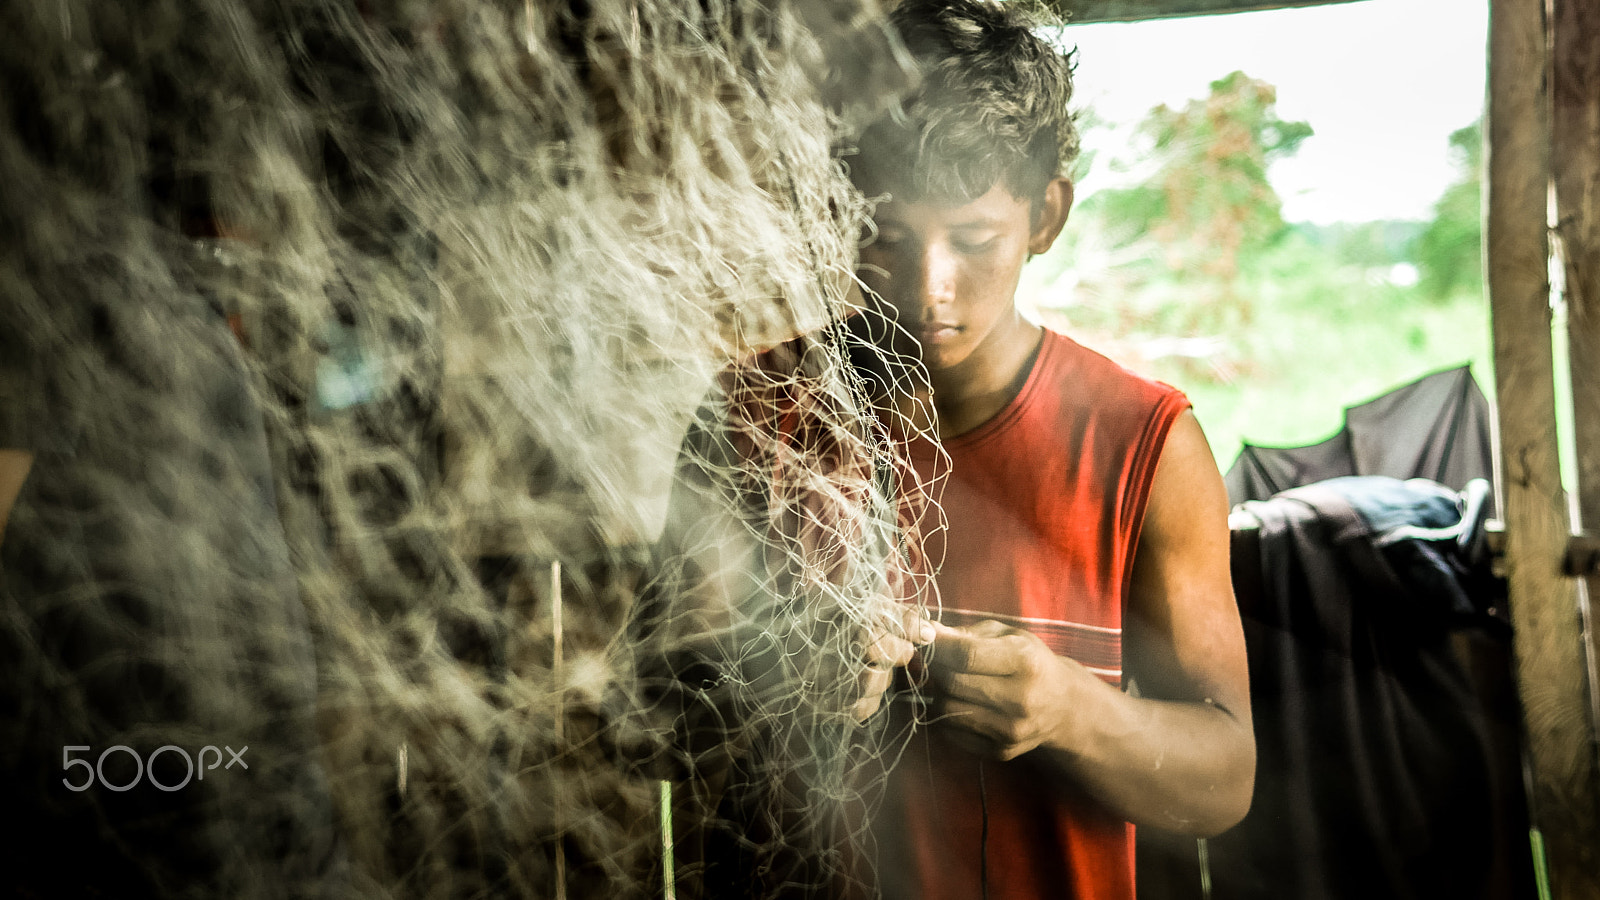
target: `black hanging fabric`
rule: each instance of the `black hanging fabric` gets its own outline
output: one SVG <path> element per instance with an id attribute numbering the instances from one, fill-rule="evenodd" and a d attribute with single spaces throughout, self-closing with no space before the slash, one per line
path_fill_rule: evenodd
<path id="1" fill-rule="evenodd" d="M 1534 884 L 1528 862 L 1525 810 L 1517 761 L 1515 700 L 1494 687 L 1508 683 L 1509 631 L 1497 615 L 1504 596 L 1496 581 L 1463 565 L 1458 552 L 1459 494 L 1434 484 L 1379 477 L 1346 477 L 1288 491 L 1270 500 L 1246 503 L 1236 512 L 1234 578 L 1246 632 L 1258 757 L 1255 800 L 1243 823 L 1206 844 L 1213 898 L 1488 898 L 1531 896 Z"/>
<path id="2" fill-rule="evenodd" d="M 1335 435 L 1319 443 L 1300 447 L 1274 448 L 1262 447 L 1246 443 L 1224 478 L 1231 503 L 1236 504 L 1248 500 L 1264 500 L 1282 490 L 1330 478 L 1356 474 L 1348 429 L 1342 427 Z"/>
<path id="3" fill-rule="evenodd" d="M 1383 475 L 1402 479 L 1420 476 L 1460 491 L 1474 478 L 1493 479 L 1491 409 L 1467 366 L 1432 373 L 1372 400 L 1346 409 L 1344 428 L 1323 442 L 1301 447 L 1274 448 L 1245 444 L 1225 477 L 1231 503 L 1266 499 L 1281 491 L 1342 475 Z"/>

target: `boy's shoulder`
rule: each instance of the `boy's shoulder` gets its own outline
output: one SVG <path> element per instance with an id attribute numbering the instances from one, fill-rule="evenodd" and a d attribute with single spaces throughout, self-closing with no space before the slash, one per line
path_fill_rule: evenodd
<path id="1" fill-rule="evenodd" d="M 1179 398 L 1187 405 L 1187 399 L 1178 388 L 1130 369 L 1101 352 L 1089 347 L 1062 333 L 1045 327 L 1036 376 L 1060 389 L 1064 399 L 1083 404 L 1097 406 L 1120 400 L 1153 403 Z"/>
<path id="2" fill-rule="evenodd" d="M 1050 452 L 1054 449 L 1096 447 L 1112 457 L 1159 448 L 1174 420 L 1192 405 L 1185 394 L 1173 386 L 1138 373 L 1063 334 L 1047 330 L 1034 371 L 1012 415 L 1021 427 L 1009 430 L 1009 440 L 1030 446 L 1037 452 Z"/>

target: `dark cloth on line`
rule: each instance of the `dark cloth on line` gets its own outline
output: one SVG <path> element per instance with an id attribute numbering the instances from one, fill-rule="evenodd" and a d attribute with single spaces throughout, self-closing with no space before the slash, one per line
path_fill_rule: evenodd
<path id="1" fill-rule="evenodd" d="M 1245 444 L 1225 477 L 1231 503 L 1266 499 L 1283 490 L 1337 477 L 1356 475 L 1379 475 L 1402 479 L 1417 477 L 1430 479 L 1458 491 L 1474 478 L 1493 479 L 1490 408 L 1466 365 L 1428 375 L 1346 411 L 1344 428 L 1323 442 L 1300 447 L 1274 448 Z"/>
<path id="2" fill-rule="evenodd" d="M 1464 568 L 1453 552 L 1455 528 L 1462 519 L 1457 493 L 1429 481 L 1347 476 L 1240 506 L 1256 528 L 1235 526 L 1235 582 L 1247 637 L 1259 762 L 1254 803 L 1243 823 L 1208 843 L 1214 896 L 1230 898 L 1462 898 L 1516 896 L 1534 883 L 1526 867 L 1525 821 L 1514 751 L 1515 712 L 1486 698 L 1452 644 L 1465 636 L 1504 657 L 1510 631 L 1490 609 L 1504 598 L 1497 583 Z M 1242 536 L 1259 558 L 1240 552 Z"/>

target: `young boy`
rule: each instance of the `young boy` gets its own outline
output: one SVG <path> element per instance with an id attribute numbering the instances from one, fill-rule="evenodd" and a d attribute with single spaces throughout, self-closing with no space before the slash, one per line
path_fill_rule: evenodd
<path id="1" fill-rule="evenodd" d="M 861 277 L 877 301 L 855 327 L 871 334 L 887 356 L 919 363 L 929 388 L 888 392 L 882 403 L 939 434 L 947 458 L 928 441 L 913 442 L 911 456 L 923 479 L 942 478 L 943 531 L 930 533 L 929 556 L 938 561 L 939 621 L 919 692 L 930 706 L 894 702 L 895 716 L 920 718 L 909 750 L 895 766 L 874 825 L 877 879 L 887 898 L 1133 897 L 1133 821 L 1200 835 L 1217 834 L 1242 818 L 1251 800 L 1255 756 L 1242 631 L 1229 582 L 1226 492 L 1204 436 L 1181 392 L 1125 371 L 1103 357 L 1020 316 L 1012 301 L 1025 260 L 1050 248 L 1067 219 L 1074 188 L 1064 174 L 1078 142 L 1070 116 L 1071 62 L 1034 32 L 1040 23 L 1012 4 L 973 0 L 905 0 L 891 16 L 924 76 L 916 95 L 862 136 L 852 175 L 867 195 L 885 197 L 875 211 L 876 235 L 861 251 Z"/>

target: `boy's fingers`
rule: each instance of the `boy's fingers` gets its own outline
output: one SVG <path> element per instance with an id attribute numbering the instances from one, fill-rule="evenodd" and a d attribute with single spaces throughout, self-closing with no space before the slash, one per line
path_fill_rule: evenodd
<path id="1" fill-rule="evenodd" d="M 970 740 L 966 742 L 968 751 L 991 755 L 1005 742 L 1003 722 L 991 709 L 959 700 L 949 699 L 941 704 L 939 722 L 955 729 L 951 736 L 962 735 L 977 739 L 977 744 Z"/>
<path id="2" fill-rule="evenodd" d="M 949 700 L 942 704 L 942 716 L 935 721 L 952 727 L 946 734 L 952 743 L 976 755 L 1008 761 L 1039 746 L 1039 740 L 1028 737 L 1029 732 L 1018 729 L 1016 723 L 986 707 L 957 700 Z"/>
<path id="3" fill-rule="evenodd" d="M 874 696 L 883 694 L 892 686 L 893 678 L 893 670 L 869 667 L 863 671 L 860 681 L 863 696 Z"/>
<path id="4" fill-rule="evenodd" d="M 1006 697 L 996 692 L 1005 688 L 1005 682 L 992 676 L 960 673 L 946 675 L 940 682 L 940 689 L 946 698 L 997 712 L 1003 712 L 1013 707 Z"/>
<path id="5" fill-rule="evenodd" d="M 853 706 L 852 711 L 859 722 L 873 715 L 881 706 L 883 695 L 892 685 L 892 674 L 891 670 L 869 667 L 863 670 L 858 680 L 859 698 Z"/>
<path id="6" fill-rule="evenodd" d="M 1016 628 L 992 619 L 987 619 L 979 622 L 966 629 L 969 633 L 977 637 L 988 638 L 998 637 L 1021 632 Z"/>
<path id="7" fill-rule="evenodd" d="M 887 669 L 907 665 L 915 654 L 915 645 L 901 637 L 885 633 L 867 645 L 864 649 L 864 659 L 869 667 Z"/>
<path id="8" fill-rule="evenodd" d="M 907 607 L 903 613 L 903 624 L 904 632 L 911 642 L 918 645 L 923 645 L 931 643 L 936 639 L 937 633 L 933 622 L 929 620 L 924 610 L 917 607 Z"/>
<path id="9" fill-rule="evenodd" d="M 925 658 L 930 672 L 943 677 L 955 672 L 967 671 L 970 658 L 974 651 L 970 636 L 962 630 L 934 622 L 935 638 Z"/>
<path id="10" fill-rule="evenodd" d="M 908 664 L 914 656 L 916 647 L 933 642 L 935 635 L 933 625 L 919 608 L 908 607 L 896 611 L 896 619 L 885 618 L 880 629 L 875 629 L 868 635 L 869 639 L 863 649 L 863 658 L 869 666 L 892 668 Z"/>
<path id="11" fill-rule="evenodd" d="M 935 674 L 947 676 L 954 673 L 996 676 L 1014 675 L 1020 668 L 1018 648 L 1010 638 L 1017 631 L 1002 624 L 985 622 L 968 629 L 950 627 L 934 622 L 936 635 L 931 652 L 928 656 L 928 664 Z"/>

